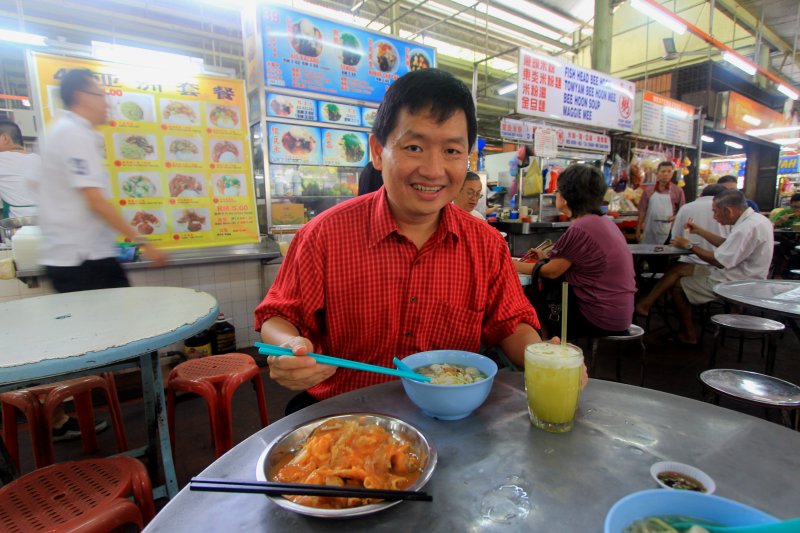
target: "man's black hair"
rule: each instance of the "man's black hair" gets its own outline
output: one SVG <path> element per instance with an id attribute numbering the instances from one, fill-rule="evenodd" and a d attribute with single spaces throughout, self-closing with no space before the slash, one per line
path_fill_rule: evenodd
<path id="1" fill-rule="evenodd" d="M 728 189 L 722 185 L 717 183 L 718 184 L 714 184 L 708 185 L 702 190 L 701 196 L 704 197 L 710 196 L 713 197 L 724 190 Z"/>
<path id="2" fill-rule="evenodd" d="M 19 146 L 23 146 L 23 140 L 22 133 L 20 128 L 17 124 L 12 121 L 8 120 L 0 120 L 0 135 L 3 134 L 8 135 L 11 140 L 15 145 Z"/>
<path id="3" fill-rule="evenodd" d="M 607 189 L 607 185 L 600 170 L 593 166 L 584 164 L 573 164 L 562 172 L 557 181 L 558 192 L 562 195 L 570 210 L 573 218 L 588 214 L 602 215 L 600 207 Z"/>
<path id="4" fill-rule="evenodd" d="M 84 91 L 90 87 L 91 82 L 94 78 L 93 73 L 87 69 L 74 69 L 65 73 L 61 81 L 60 90 L 60 95 L 63 103 L 66 108 L 71 108 L 75 101 L 76 92 Z"/>
<path id="5" fill-rule="evenodd" d="M 723 185 L 726 183 L 731 183 L 738 184 L 738 180 L 736 176 L 730 175 L 726 175 L 721 177 L 720 177 L 717 182 L 719 184 Z"/>
<path id="6" fill-rule="evenodd" d="M 468 130 L 468 146 L 470 152 L 475 144 L 477 133 L 477 121 L 474 101 L 471 93 L 465 84 L 449 73 L 438 69 L 424 69 L 410 72 L 401 77 L 390 86 L 378 110 L 372 131 L 381 145 L 385 145 L 390 134 L 395 128 L 399 114 L 404 110 L 412 114 L 428 111 L 437 123 L 442 123 L 449 119 L 459 110 L 463 111 L 466 117 Z"/>

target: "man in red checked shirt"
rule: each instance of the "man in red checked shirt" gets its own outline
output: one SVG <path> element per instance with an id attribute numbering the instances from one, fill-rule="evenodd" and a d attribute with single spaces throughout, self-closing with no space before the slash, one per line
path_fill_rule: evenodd
<path id="1" fill-rule="evenodd" d="M 383 174 L 384 185 L 379 190 L 335 206 L 311 220 L 295 236 L 272 288 L 255 311 L 256 326 L 264 342 L 291 347 L 296 357 L 268 357 L 271 378 L 289 389 L 305 391 L 291 401 L 286 414 L 335 395 L 392 379 L 388 376 L 324 365 L 303 354 L 312 351 L 384 366 L 392 366 L 392 358 L 428 350 L 453 349 L 477 352 L 481 345 L 499 345 L 514 363 L 523 365 L 525 346 L 539 340 L 537 315 L 524 295 L 503 238 L 492 228 L 451 203 L 463 185 L 477 129 L 474 101 L 466 86 L 446 72 L 427 68 L 401 77 L 390 87 L 378 111 L 369 142 L 374 167 Z"/>

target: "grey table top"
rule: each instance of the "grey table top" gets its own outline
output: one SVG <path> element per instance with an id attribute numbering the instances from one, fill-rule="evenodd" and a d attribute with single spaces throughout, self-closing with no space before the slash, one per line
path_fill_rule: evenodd
<path id="1" fill-rule="evenodd" d="M 714 288 L 714 292 L 722 298 L 751 307 L 771 311 L 794 318 L 800 318 L 800 282 L 785 280 L 750 280 L 746 281 L 734 281 L 717 284 Z"/>
<path id="2" fill-rule="evenodd" d="M 666 256 L 687 255 L 691 253 L 690 251 L 683 248 L 679 248 L 674 246 L 664 245 L 644 244 L 639 243 L 635 244 L 628 244 L 629 249 L 633 255 L 645 255 Z"/>
<path id="3" fill-rule="evenodd" d="M 417 529 L 451 533 L 457 531 L 545 531 L 588 532 L 601 531 L 606 512 L 618 499 L 633 492 L 657 487 L 648 471 L 656 461 L 673 460 L 696 465 L 715 479 L 718 495 L 752 505 L 783 519 L 797 515 L 800 433 L 754 417 L 701 402 L 656 391 L 592 379 L 583 393 L 574 431 L 566 434 L 549 434 L 532 427 L 528 419 L 522 372 L 499 372 L 487 402 L 465 420 L 446 422 L 425 417 L 406 397 L 399 382 L 394 381 L 335 397 L 282 419 L 252 435 L 207 468 L 201 476 L 254 481 L 257 459 L 267 444 L 285 432 L 309 420 L 333 414 L 371 411 L 399 417 L 420 429 L 439 451 L 439 463 L 425 490 L 433 495 L 434 503 L 404 502 L 374 515 L 343 521 L 304 517 L 282 509 L 263 496 L 192 492 L 184 488 L 147 527 L 146 532 L 212 531 L 339 531 L 343 529 L 396 532 Z M 527 518 L 498 524 L 482 517 L 481 506 L 485 494 L 510 481 L 526 490 L 532 507 Z"/>

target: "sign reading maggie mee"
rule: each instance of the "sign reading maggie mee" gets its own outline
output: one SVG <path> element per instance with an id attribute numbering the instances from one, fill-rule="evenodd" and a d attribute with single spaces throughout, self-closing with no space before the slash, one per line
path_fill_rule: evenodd
<path id="1" fill-rule="evenodd" d="M 519 55 L 517 102 L 517 113 L 616 130 L 632 132 L 635 88 L 634 84 L 591 69 L 586 69 L 528 50 L 521 49 Z"/>

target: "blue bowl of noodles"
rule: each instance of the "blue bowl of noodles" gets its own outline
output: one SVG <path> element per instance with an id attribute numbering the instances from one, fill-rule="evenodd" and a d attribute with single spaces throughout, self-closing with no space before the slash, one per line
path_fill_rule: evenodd
<path id="1" fill-rule="evenodd" d="M 624 497 L 614 504 L 606 516 L 604 529 L 604 533 L 645 533 L 664 530 L 649 529 L 645 519 L 652 517 L 671 517 L 675 522 L 677 517 L 686 517 L 687 521 L 699 520 L 725 526 L 742 526 L 774 523 L 778 521 L 775 517 L 757 509 L 726 498 L 692 491 L 680 490 L 651 489 L 634 493 Z"/>
<path id="2" fill-rule="evenodd" d="M 459 350 L 434 350 L 410 355 L 402 359 L 405 364 L 416 371 L 432 365 L 448 365 L 463 369 L 470 367 L 476 369 L 485 377 L 472 383 L 460 384 L 435 384 L 402 378 L 402 384 L 408 397 L 428 416 L 442 420 L 457 420 L 467 417 L 485 401 L 491 389 L 497 370 L 496 363 L 483 355 Z"/>

